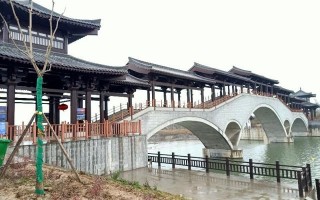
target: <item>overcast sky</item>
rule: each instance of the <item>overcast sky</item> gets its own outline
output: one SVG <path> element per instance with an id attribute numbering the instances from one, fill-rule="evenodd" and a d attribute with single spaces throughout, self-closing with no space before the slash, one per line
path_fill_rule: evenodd
<path id="1" fill-rule="evenodd" d="M 320 81 L 318 73 L 320 64 L 320 11 L 320 0 L 269 0 L 265 1 L 255 0 L 157 0 L 70 0 L 56 0 L 56 12 L 61 12 L 66 8 L 65 16 L 86 19 L 102 19 L 101 27 L 98 36 L 88 36 L 69 45 L 69 54 L 90 61 L 113 66 L 124 66 L 127 62 L 129 56 L 150 62 L 170 67 L 187 70 L 196 62 L 219 69 L 228 71 L 234 66 L 280 81 L 280 86 L 296 91 L 301 87 L 304 91 L 316 93 L 319 100 Z M 51 8 L 51 0 L 36 0 L 36 2 L 46 7 Z"/>

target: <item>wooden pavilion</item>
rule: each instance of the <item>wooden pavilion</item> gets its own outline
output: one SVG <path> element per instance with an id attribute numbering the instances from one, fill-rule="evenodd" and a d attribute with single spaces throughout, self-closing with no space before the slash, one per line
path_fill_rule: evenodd
<path id="1" fill-rule="evenodd" d="M 127 65 L 118 67 L 99 64 L 76 58 L 68 54 L 68 45 L 88 35 L 97 35 L 100 28 L 100 20 L 84 20 L 62 17 L 59 26 L 53 45 L 52 54 L 50 58 L 51 70 L 44 77 L 43 91 L 44 95 L 43 101 L 49 105 L 49 121 L 54 124 L 60 124 L 58 105 L 63 102 L 70 101 L 70 123 L 75 124 L 77 120 L 77 109 L 85 107 L 85 118 L 86 122 L 91 122 L 91 100 L 98 100 L 100 105 L 99 109 L 100 121 L 108 118 L 108 101 L 110 96 L 119 96 L 128 98 L 127 110 L 132 109 L 132 100 L 135 90 L 140 89 L 147 91 L 147 106 L 156 106 L 157 102 L 155 92 L 163 92 L 163 106 L 181 107 L 181 91 L 186 90 L 187 107 L 194 108 L 193 91 L 200 91 L 201 104 L 205 104 L 204 89 L 209 88 L 211 97 L 210 102 L 222 97 L 234 95 L 243 92 L 280 97 L 284 103 L 294 109 L 304 108 L 315 111 L 316 107 L 310 107 L 310 102 L 300 96 L 292 96 L 293 91 L 279 86 L 279 81 L 256 74 L 250 71 L 234 67 L 228 71 L 221 70 L 197 63 L 186 71 L 144 61 L 130 57 Z M 48 21 L 51 11 L 34 2 L 33 28 L 32 32 L 33 40 L 29 41 L 28 30 L 28 18 L 29 0 L 14 1 L 17 15 L 20 19 L 23 33 L 19 32 L 8 0 L 0 0 L 0 12 L 5 18 L 9 26 L 7 29 L 4 22 L 0 23 L 1 28 L 0 37 L 0 103 L 7 103 L 7 121 L 9 125 L 14 125 L 15 103 L 35 103 L 35 82 L 37 76 L 29 60 L 13 44 L 12 39 L 20 46 L 24 37 L 27 42 L 33 42 L 35 58 L 39 65 L 44 63 L 45 50 L 49 42 L 49 26 Z M 53 19 L 54 23 L 58 20 L 59 13 L 53 13 Z M 167 93 L 170 93 L 171 99 L 167 101 Z M 28 97 L 20 97 L 19 94 L 28 95 Z M 178 98 L 174 99 L 176 93 Z"/>
<path id="2" fill-rule="evenodd" d="M 90 62 L 68 55 L 68 45 L 88 35 L 97 35 L 100 28 L 100 20 L 82 20 L 65 17 L 62 17 L 53 43 L 52 53 L 50 57 L 51 70 L 45 74 L 43 88 L 43 101 L 49 103 L 49 119 L 51 123 L 56 124 L 60 123 L 58 106 L 61 102 L 70 101 L 70 123 L 76 123 L 77 119 L 77 108 L 83 108 L 83 98 L 85 101 L 85 118 L 89 123 L 91 120 L 91 105 L 92 95 L 99 95 L 100 107 L 100 120 L 107 119 L 108 100 L 109 96 L 121 96 L 128 97 L 128 107 L 132 107 L 132 100 L 133 94 L 136 89 L 145 89 L 149 88 L 149 84 L 145 81 L 139 79 L 130 75 L 125 66 L 119 67 L 108 66 Z M 28 10 L 30 6 L 29 0 L 14 1 L 14 5 L 22 27 L 22 33 L 20 33 L 13 14 L 8 0 L 0 0 L 0 12 L 5 18 L 8 24 L 8 29 L 4 22 L 0 23 L 1 28 L 0 37 L 0 84 L 1 92 L 7 95 L 1 95 L 0 101 L 7 104 L 7 121 L 9 125 L 14 125 L 15 107 L 15 103 L 34 103 L 35 99 L 36 74 L 28 58 L 17 49 L 12 40 L 18 45 L 22 45 L 24 38 L 29 42 L 28 29 Z M 33 19 L 32 42 L 34 46 L 34 53 L 36 62 L 41 66 L 44 62 L 45 50 L 49 43 L 49 25 L 48 21 L 51 11 L 35 3 L 33 5 Z M 53 25 L 57 21 L 59 14 L 54 12 L 53 17 Z M 21 98 L 16 95 L 20 94 L 29 95 L 27 98 Z M 28 93 L 21 91 L 28 91 Z"/>

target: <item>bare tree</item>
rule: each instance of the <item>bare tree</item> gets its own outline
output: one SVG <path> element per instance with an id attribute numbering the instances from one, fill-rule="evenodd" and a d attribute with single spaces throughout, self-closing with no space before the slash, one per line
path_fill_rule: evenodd
<path id="1" fill-rule="evenodd" d="M 53 23 L 54 8 L 55 2 L 52 0 L 52 6 L 50 15 L 49 19 L 49 43 L 46 49 L 45 57 L 43 62 L 43 66 L 38 66 L 34 53 L 32 39 L 33 11 L 33 2 L 34 1 L 30 0 L 30 5 L 28 11 L 29 16 L 28 37 L 28 41 L 23 32 L 23 29 L 20 23 L 20 20 L 16 12 L 15 7 L 13 0 L 9 0 L 14 18 L 21 36 L 23 45 L 18 45 L 12 37 L 10 33 L 9 36 L 12 42 L 18 50 L 28 58 L 30 62 L 37 74 L 36 93 L 36 106 L 37 110 L 36 112 L 38 133 L 37 138 L 37 144 L 36 167 L 36 194 L 40 195 L 44 194 L 43 183 L 43 168 L 42 170 L 43 162 L 43 136 L 45 135 L 44 131 L 43 120 L 43 116 L 47 122 L 48 120 L 44 115 L 42 111 L 42 95 L 43 77 L 46 72 L 51 70 L 50 58 L 51 52 L 53 45 L 53 41 L 59 25 L 60 20 L 64 12 L 55 19 L 55 23 Z M 4 22 L 7 29 L 9 32 L 9 26 L 3 15 L 0 13 L 1 17 Z M 70 159 L 69 159 L 65 151 L 63 153 L 67 156 L 68 160 L 74 171 L 75 171 Z M 79 181 L 81 180 L 76 172 L 77 176 Z M 64 150 L 63 146 L 59 143 L 62 149 Z M 50 124 L 49 125 L 52 130 L 53 130 Z M 33 117 L 31 121 L 35 118 Z M 14 154 L 15 152 L 11 153 Z"/>

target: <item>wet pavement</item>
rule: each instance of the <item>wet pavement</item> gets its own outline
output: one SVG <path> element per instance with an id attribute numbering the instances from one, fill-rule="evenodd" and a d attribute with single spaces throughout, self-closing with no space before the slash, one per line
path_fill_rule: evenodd
<path id="1" fill-rule="evenodd" d="M 303 198 L 299 198 L 298 185 L 293 183 L 280 183 L 257 180 L 250 180 L 249 178 L 233 175 L 228 177 L 224 174 L 219 174 L 211 172 L 207 173 L 203 171 L 191 171 L 184 169 L 174 169 L 174 170 L 163 168 L 158 168 L 154 166 L 151 168 L 141 168 L 136 170 L 124 172 L 121 174 L 122 178 L 131 181 L 137 181 L 141 184 L 148 184 L 152 187 L 155 187 L 159 190 L 168 192 L 174 194 L 182 195 L 187 199 L 199 200 L 224 199 L 230 199 L 270 200 L 282 200 L 305 199 Z"/>

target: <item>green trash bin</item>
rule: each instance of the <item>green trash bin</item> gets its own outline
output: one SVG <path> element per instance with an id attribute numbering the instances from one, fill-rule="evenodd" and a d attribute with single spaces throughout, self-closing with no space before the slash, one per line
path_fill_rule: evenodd
<path id="1" fill-rule="evenodd" d="M 7 148 L 9 144 L 11 141 L 12 140 L 5 139 L 1 139 L 0 137 L 0 168 L 3 164 L 3 162 L 6 154 Z"/>

